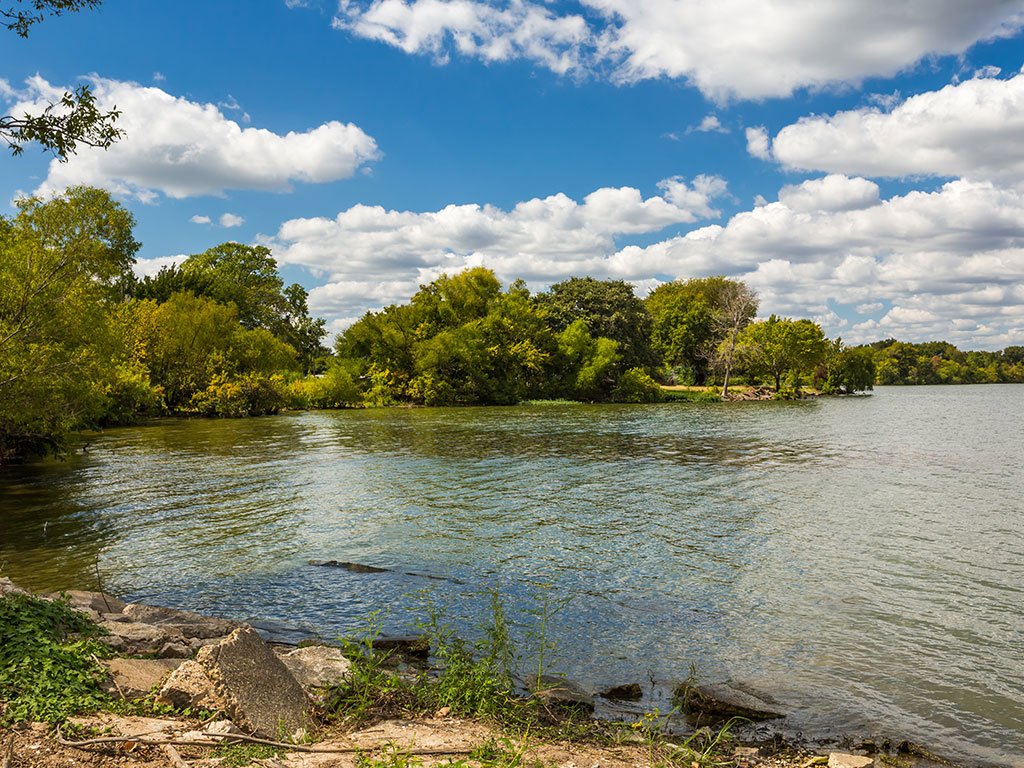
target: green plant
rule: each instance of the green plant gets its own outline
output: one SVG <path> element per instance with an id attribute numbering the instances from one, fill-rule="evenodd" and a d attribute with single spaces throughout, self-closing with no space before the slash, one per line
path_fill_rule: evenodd
<path id="1" fill-rule="evenodd" d="M 74 713 L 97 709 L 109 704 L 110 699 L 99 687 L 104 673 L 96 659 L 110 655 L 109 650 L 94 638 L 103 632 L 85 616 L 71 608 L 66 598 L 49 601 L 26 595 L 11 594 L 0 600 L 0 699 L 6 703 L 0 718 L 2 724 L 31 720 L 59 723 Z"/>
<path id="2" fill-rule="evenodd" d="M 533 616 L 535 620 L 535 627 L 526 631 L 527 637 L 531 637 L 536 642 L 537 652 L 537 676 L 538 684 L 544 672 L 545 655 L 549 651 L 555 651 L 556 644 L 547 637 L 548 621 L 567 606 L 572 598 L 565 598 L 553 600 L 550 593 L 551 584 L 547 582 L 539 585 L 539 590 L 532 595 L 535 604 L 533 608 L 525 610 L 528 614 Z"/>
<path id="3" fill-rule="evenodd" d="M 218 765 L 227 768 L 237 768 L 250 765 L 256 760 L 283 756 L 284 750 L 266 745 L 246 743 L 248 744 L 238 743 L 234 744 L 224 743 L 213 748 L 212 754 L 219 759 Z"/>

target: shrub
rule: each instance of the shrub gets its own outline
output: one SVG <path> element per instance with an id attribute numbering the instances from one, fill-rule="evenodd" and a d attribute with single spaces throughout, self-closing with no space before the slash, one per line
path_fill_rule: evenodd
<path id="1" fill-rule="evenodd" d="M 612 394 L 612 399 L 617 402 L 641 403 L 646 402 L 658 402 L 662 400 L 662 388 L 641 368 L 635 367 L 626 371 L 620 378 Z"/>

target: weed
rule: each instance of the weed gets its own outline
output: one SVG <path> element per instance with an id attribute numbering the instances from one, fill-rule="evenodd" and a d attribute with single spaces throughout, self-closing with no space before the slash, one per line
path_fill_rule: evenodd
<path id="1" fill-rule="evenodd" d="M 534 594 L 535 608 L 527 609 L 527 613 L 533 616 L 536 622 L 535 629 L 531 629 L 526 632 L 527 637 L 532 637 L 537 643 L 537 684 L 540 685 L 540 680 L 544 672 L 544 663 L 546 651 L 554 651 L 556 645 L 547 638 L 547 629 L 548 621 L 568 605 L 571 599 L 568 597 L 557 600 L 553 600 L 550 593 L 550 583 L 539 584 L 539 591 Z"/>
<path id="2" fill-rule="evenodd" d="M 212 751 L 212 755 L 220 759 L 218 765 L 227 768 L 237 768 L 250 765 L 256 760 L 283 756 L 284 752 L 282 749 L 260 744 L 225 743 L 214 747 Z"/>
<path id="3" fill-rule="evenodd" d="M 26 595 L 10 594 L 0 601 L 0 700 L 7 702 L 0 718 L 2 724 L 30 720 L 60 723 L 74 713 L 94 710 L 109 705 L 110 699 L 99 687 L 104 673 L 95 659 L 110 656 L 110 651 L 94 638 L 103 632 L 85 616 L 71 608 L 66 598 L 49 601 Z"/>

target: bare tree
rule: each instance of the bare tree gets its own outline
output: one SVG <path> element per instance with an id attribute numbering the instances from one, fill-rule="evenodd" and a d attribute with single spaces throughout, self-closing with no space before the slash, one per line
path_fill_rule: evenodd
<path id="1" fill-rule="evenodd" d="M 756 292 L 741 281 L 730 280 L 723 283 L 719 291 L 718 300 L 718 309 L 712 320 L 714 337 L 723 339 L 714 352 L 714 366 L 724 371 L 724 378 L 721 396 L 726 397 L 733 363 L 737 337 L 740 332 L 755 316 L 758 308 L 758 300 Z"/>

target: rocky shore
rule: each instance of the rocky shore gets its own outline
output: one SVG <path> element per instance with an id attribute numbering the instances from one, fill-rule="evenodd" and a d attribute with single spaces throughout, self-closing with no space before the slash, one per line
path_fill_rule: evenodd
<path id="1" fill-rule="evenodd" d="M 332 687 L 352 683 L 353 665 L 337 646 L 313 645 L 298 648 L 268 643 L 248 624 L 165 607 L 126 602 L 105 593 L 73 590 L 58 595 L 36 595 L 44 599 L 67 598 L 71 607 L 103 630 L 98 639 L 117 655 L 97 662 L 105 669 L 104 688 L 116 702 L 144 700 L 153 704 L 154 717 L 108 711 L 68 720 L 79 734 L 102 733 L 101 737 L 69 739 L 41 724 L 0 729 L 0 768 L 90 766 L 168 766 L 179 768 L 237 764 L 209 754 L 209 749 L 233 742 L 240 745 L 279 745 L 276 755 L 251 762 L 269 768 L 348 766 L 355 768 L 410 768 L 423 765 L 456 764 L 474 768 L 493 765 L 478 756 L 480 744 L 516 743 L 517 761 L 501 767 L 558 765 L 567 768 L 630 768 L 674 765 L 671 744 L 638 727 L 620 727 L 614 736 L 581 740 L 579 727 L 561 732 L 556 725 L 541 738 L 505 733 L 488 723 L 454 716 L 448 706 L 418 719 L 387 719 L 360 730 L 325 724 L 322 715 Z M 779 742 L 742 744 L 720 738 L 717 729 L 732 716 L 755 720 L 784 717 L 770 702 L 725 682 L 717 685 L 684 685 L 677 694 L 699 728 L 685 743 L 699 747 L 685 753 L 709 758 L 681 763 L 682 768 L 796 768 L 868 768 L 887 764 L 896 768 L 928 768 L 948 764 L 916 746 L 862 744 L 848 751 L 804 751 Z M 543 676 L 526 683 L 556 724 L 561 715 L 587 718 L 594 711 L 594 694 L 563 678 Z M 371 651 L 393 659 L 394 675 L 406 674 L 412 663 L 424 670 L 430 650 L 421 638 L 379 638 Z M 636 700 L 640 686 L 624 685 L 601 693 L 607 699 Z M 0 577 L 0 599 L 29 592 Z M 215 713 L 199 722 L 192 713 Z"/>

